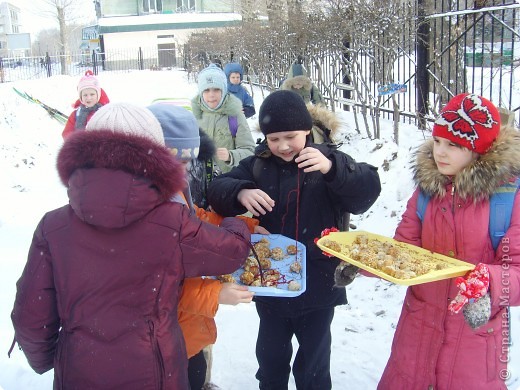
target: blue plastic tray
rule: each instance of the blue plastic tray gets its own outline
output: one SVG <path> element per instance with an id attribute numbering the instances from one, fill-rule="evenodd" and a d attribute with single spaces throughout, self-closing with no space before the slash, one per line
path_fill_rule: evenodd
<path id="1" fill-rule="evenodd" d="M 301 243 L 285 236 L 278 234 L 263 235 L 259 234 L 251 234 L 251 241 L 253 244 L 259 241 L 263 238 L 267 238 L 270 243 L 270 249 L 277 247 L 281 247 L 285 251 L 288 245 L 296 245 L 297 251 L 296 255 L 286 255 L 283 260 L 275 260 L 271 259 L 271 269 L 276 269 L 283 275 L 280 283 L 275 287 L 264 287 L 248 286 L 250 291 L 255 292 L 255 296 L 288 297 L 295 297 L 301 295 L 306 289 L 306 247 Z M 295 291 L 291 291 L 287 289 L 288 284 L 292 279 L 300 283 L 302 289 Z M 299 261 L 302 267 L 299 274 L 291 272 L 289 267 L 294 261 Z M 245 271 L 241 268 L 232 274 L 238 284 L 242 284 L 240 281 L 240 275 Z"/>

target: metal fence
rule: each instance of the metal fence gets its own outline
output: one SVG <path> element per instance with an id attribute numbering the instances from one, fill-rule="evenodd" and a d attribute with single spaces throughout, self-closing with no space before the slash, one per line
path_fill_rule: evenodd
<path id="1" fill-rule="evenodd" d="M 498 106 L 515 112 L 518 122 L 520 106 L 520 75 L 518 68 L 520 61 L 520 37 L 518 29 L 518 11 L 520 5 L 511 0 L 477 1 L 451 1 L 444 0 L 435 2 L 435 8 L 420 16 L 424 25 L 423 40 L 418 41 L 420 51 L 424 52 L 423 57 L 418 57 L 417 73 L 419 80 L 416 88 L 423 100 L 417 110 L 425 115 L 437 112 L 450 97 L 460 92 L 472 92 L 488 98 Z"/>
<path id="2" fill-rule="evenodd" d="M 76 76 L 83 75 L 87 69 L 91 69 L 96 74 L 101 71 L 126 72 L 130 70 L 143 70 L 147 69 L 154 70 L 176 67 L 178 63 L 182 63 L 182 59 L 178 57 L 176 50 L 172 49 L 143 48 L 139 47 L 134 49 L 125 49 L 111 50 L 104 53 L 95 51 L 71 53 L 66 55 L 58 53 L 52 55 L 47 52 L 45 56 L 37 57 L 0 58 L 0 83 L 24 80 L 44 78 L 56 75 L 67 75 Z"/>
<path id="3" fill-rule="evenodd" d="M 512 0 L 488 0 L 484 1 L 466 0 L 416 0 L 406 11 L 408 15 L 395 45 L 396 57 L 389 62 L 381 45 L 371 48 L 364 42 L 344 42 L 344 50 L 315 47 L 307 52 L 303 60 L 313 79 L 332 106 L 338 109 L 368 109 L 372 115 L 393 118 L 397 106 L 401 120 L 415 121 L 422 126 L 426 120 L 433 118 L 450 97 L 462 92 L 473 92 L 488 98 L 501 107 L 516 113 L 517 123 L 520 123 L 520 69 L 520 36 L 518 30 L 518 4 Z M 59 54 L 24 58 L 0 58 L 0 82 L 6 82 L 47 77 L 58 74 L 81 75 L 88 69 L 93 69 L 94 73 L 105 70 L 125 72 L 129 70 L 158 69 L 177 67 L 186 69 L 189 73 L 196 72 L 187 49 L 171 47 L 162 49 L 157 47 L 113 50 L 104 53 L 84 52 L 64 56 Z M 261 84 L 276 85 L 283 76 L 278 72 L 271 74 L 254 74 L 254 67 L 244 64 L 249 73 L 246 77 Z M 406 86 L 389 94 L 380 94 L 386 88 L 378 73 L 389 71 L 380 67 L 391 67 L 391 86 Z M 279 59 L 289 64 L 297 55 L 285 50 L 283 44 L 277 50 L 284 54 Z M 207 55 L 207 61 L 211 58 L 232 59 L 230 52 Z M 274 49 L 258 47 L 259 55 L 265 54 L 265 58 L 271 58 Z M 355 63 L 347 59 L 349 50 L 361 53 Z M 364 84 L 364 89 L 353 88 L 357 84 Z M 378 39 L 387 40 L 383 33 Z M 200 52 L 196 57 L 200 63 Z"/>
<path id="4" fill-rule="evenodd" d="M 401 37 L 394 47 L 398 54 L 394 61 L 387 61 L 381 44 L 371 46 L 366 42 L 346 42 L 347 48 L 342 52 L 338 51 L 325 59 L 319 52 L 307 54 L 306 58 L 323 58 L 318 65 L 308 61 L 314 80 L 319 79 L 319 87 L 338 107 L 359 109 L 364 108 L 374 113 L 378 104 L 377 114 L 392 119 L 397 105 L 402 120 L 415 122 L 421 125 L 435 117 L 441 108 L 451 97 L 463 92 L 475 93 L 488 98 L 503 109 L 514 112 L 516 123 L 520 123 L 520 65 L 519 4 L 512 0 L 477 1 L 471 0 L 416 0 L 405 11 L 416 16 L 411 19 L 403 15 L 404 22 L 400 32 Z M 391 67 L 393 81 L 384 85 L 377 73 L 386 71 L 384 66 Z M 357 58 L 357 67 L 353 69 L 353 62 L 343 58 L 348 51 L 364 53 Z M 392 92 L 381 96 L 381 90 L 391 86 L 403 87 Z M 363 89 L 351 87 L 357 83 L 365 85 Z M 385 41 L 384 34 L 376 38 Z M 346 107 L 341 104 L 346 101 L 350 104 Z"/>

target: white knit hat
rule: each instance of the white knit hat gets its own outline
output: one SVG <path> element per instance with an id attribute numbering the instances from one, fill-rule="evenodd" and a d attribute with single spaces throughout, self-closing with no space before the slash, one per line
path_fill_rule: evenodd
<path id="1" fill-rule="evenodd" d="M 135 135 L 145 137 L 161 145 L 165 145 L 161 125 L 151 111 L 146 108 L 128 103 L 110 103 L 98 109 L 88 122 L 85 131 L 91 131 L 108 130 L 114 132 Z"/>

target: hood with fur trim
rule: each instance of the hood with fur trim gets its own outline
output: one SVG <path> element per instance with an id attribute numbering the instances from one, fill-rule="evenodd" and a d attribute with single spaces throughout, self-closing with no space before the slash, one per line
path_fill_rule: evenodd
<path id="1" fill-rule="evenodd" d="M 296 84 L 301 84 L 303 89 L 309 91 L 311 90 L 312 86 L 312 82 L 310 78 L 306 76 L 302 75 L 301 75 L 286 79 L 283 83 L 281 87 L 281 89 L 288 90 L 295 89 L 294 86 Z"/>
<path id="2" fill-rule="evenodd" d="M 325 107 L 320 105 L 316 105 L 308 103 L 307 108 L 310 113 L 313 120 L 313 125 L 318 127 L 323 130 L 328 128 L 330 131 L 330 138 L 335 142 L 339 141 L 335 138 L 337 138 L 341 124 L 339 117 L 333 112 L 329 110 Z"/>
<path id="3" fill-rule="evenodd" d="M 503 127 L 490 150 L 464 169 L 453 178 L 453 184 L 461 198 L 488 199 L 500 185 L 520 175 L 520 133 L 515 129 Z M 444 196 L 446 192 L 446 185 L 450 182 L 450 178 L 440 173 L 437 168 L 433 156 L 433 139 L 429 139 L 420 146 L 414 154 L 415 160 L 412 167 L 414 174 L 414 180 L 418 187 L 431 196 Z"/>
<path id="4" fill-rule="evenodd" d="M 181 164 L 175 160 L 167 148 L 143 137 L 102 130 L 76 132 L 67 139 L 58 154 L 57 167 L 61 181 L 68 189 L 70 204 L 79 218 L 92 225 L 111 228 L 125 226 L 142 217 L 156 206 L 167 201 L 185 186 L 185 172 Z"/>

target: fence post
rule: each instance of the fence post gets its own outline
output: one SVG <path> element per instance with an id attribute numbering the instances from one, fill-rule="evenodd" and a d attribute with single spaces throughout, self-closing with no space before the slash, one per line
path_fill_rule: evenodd
<path id="1" fill-rule="evenodd" d="M 417 57 L 416 74 L 417 81 L 416 86 L 416 93 L 418 121 L 419 128 L 424 129 L 426 128 L 426 116 L 429 111 L 428 103 L 429 91 L 429 84 L 427 67 L 429 55 L 429 24 L 425 17 L 425 0 L 418 0 L 417 5 L 417 24 L 418 22 L 417 30 L 416 53 Z"/>
<path id="2" fill-rule="evenodd" d="M 144 70 L 144 65 L 142 49 L 143 48 L 139 47 L 138 54 L 138 66 L 139 70 Z"/>
<path id="3" fill-rule="evenodd" d="M 92 50 L 92 66 L 94 75 L 98 75 L 97 62 L 97 58 L 95 50 Z"/>
<path id="4" fill-rule="evenodd" d="M 343 58 L 343 66 L 347 67 L 351 60 L 349 51 L 350 47 L 350 43 L 348 39 L 344 38 L 342 43 L 344 48 L 342 56 Z M 351 80 L 348 73 L 347 68 L 342 76 L 342 83 L 344 84 L 351 85 Z M 350 90 L 343 89 L 342 94 L 343 99 L 352 99 L 352 94 Z M 343 105 L 343 111 L 350 111 L 350 105 Z"/>

